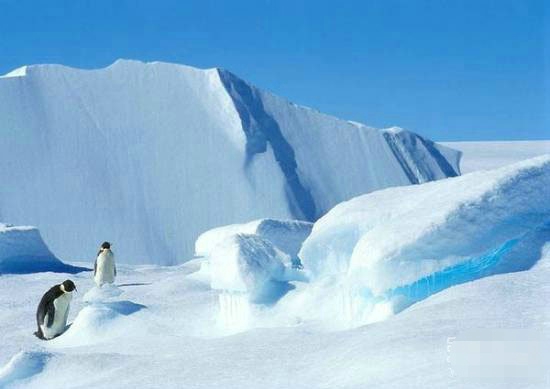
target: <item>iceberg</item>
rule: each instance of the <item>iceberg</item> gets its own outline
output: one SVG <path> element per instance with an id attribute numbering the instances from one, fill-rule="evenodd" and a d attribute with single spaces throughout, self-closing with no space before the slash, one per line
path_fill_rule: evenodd
<path id="1" fill-rule="evenodd" d="M 92 258 L 99 243 L 107 239 L 117 247 L 119 261 L 128 263 L 177 264 L 192 258 L 196 238 L 203 232 L 215 227 L 264 218 L 303 220 L 313 222 L 338 203 L 362 194 L 389 187 L 419 183 L 458 175 L 460 153 L 401 129 L 381 130 L 335 118 L 295 104 L 255 87 L 226 70 L 216 68 L 203 70 L 177 64 L 120 60 L 103 69 L 85 70 L 58 65 L 29 65 L 0 78 L 0 117 L 2 121 L 0 149 L 4 161 L 0 166 L 0 215 L 14 222 L 37 225 L 53 251 L 62 258 Z"/>

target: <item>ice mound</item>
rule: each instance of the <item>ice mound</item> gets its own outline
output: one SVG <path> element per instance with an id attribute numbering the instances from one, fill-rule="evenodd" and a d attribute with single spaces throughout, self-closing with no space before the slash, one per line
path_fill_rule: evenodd
<path id="1" fill-rule="evenodd" d="M 199 256 L 208 256 L 215 247 L 222 242 L 233 235 L 240 234 L 254 234 L 269 241 L 272 245 L 292 258 L 296 257 L 304 240 L 308 237 L 311 232 L 313 224 L 308 222 L 292 220 L 261 219 L 243 224 L 235 224 L 212 229 L 207 231 L 200 235 L 195 244 L 195 253 Z"/>
<path id="2" fill-rule="evenodd" d="M 20 380 L 26 379 L 41 372 L 48 361 L 51 357 L 51 354 L 39 351 L 21 351 L 12 357 L 6 365 L 0 369 L 0 388 L 8 387 L 6 386 Z"/>
<path id="3" fill-rule="evenodd" d="M 537 251 L 548 236 L 550 215 L 550 154 L 495 170 L 472 173 L 464 176 L 415 186 L 392 188 L 364 195 L 338 205 L 316 223 L 310 236 L 304 243 L 299 254 L 306 268 L 316 280 L 325 277 L 346 277 L 365 299 L 393 299 L 400 296 L 414 299 L 423 298 L 440 289 L 499 271 L 522 270 L 530 267 L 537 258 Z"/>
<path id="4" fill-rule="evenodd" d="M 52 254 L 42 239 L 39 231 L 36 227 L 18 226 L 14 226 L 0 223 L 0 274 L 17 274 L 50 271 L 74 273 L 85 269 L 79 268 L 64 264 Z"/>
<path id="5" fill-rule="evenodd" d="M 290 268 L 290 257 L 278 249 L 269 241 L 258 235 L 236 234 L 227 237 L 222 241 L 215 245 L 198 273 L 207 273 L 211 288 L 218 291 L 218 305 L 219 309 L 218 322 L 224 330 L 241 331 L 249 328 L 256 319 L 261 307 L 272 307 L 295 286 L 288 281 L 305 279 L 299 270 Z"/>
<path id="6" fill-rule="evenodd" d="M 281 283 L 286 283 L 285 274 L 285 267 L 283 262 L 287 260 L 286 255 L 276 248 L 267 240 L 255 235 L 237 234 L 230 237 L 216 246 L 209 256 L 210 267 L 211 287 L 218 290 L 246 293 L 252 302 L 262 302 L 274 299 L 281 289 L 288 289 Z"/>

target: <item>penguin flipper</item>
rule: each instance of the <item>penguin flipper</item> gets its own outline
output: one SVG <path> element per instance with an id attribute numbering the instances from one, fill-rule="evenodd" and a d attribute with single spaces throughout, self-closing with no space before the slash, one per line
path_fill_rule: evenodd
<path id="1" fill-rule="evenodd" d="M 53 302 L 52 302 L 47 305 L 46 310 L 48 318 L 46 325 L 47 327 L 51 327 L 53 325 L 55 316 L 55 308 Z"/>
<path id="2" fill-rule="evenodd" d="M 97 272 L 97 257 L 94 263 L 94 278 Z"/>

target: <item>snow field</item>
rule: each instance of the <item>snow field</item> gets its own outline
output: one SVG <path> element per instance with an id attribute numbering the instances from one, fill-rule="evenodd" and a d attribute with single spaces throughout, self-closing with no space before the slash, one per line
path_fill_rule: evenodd
<path id="1" fill-rule="evenodd" d="M 424 388 L 428 382 L 434 388 L 499 388 L 512 383 L 516 387 L 543 388 L 544 380 L 506 379 L 502 377 L 484 381 L 449 375 L 447 339 L 484 327 L 494 334 L 494 328 L 512 328 L 549 333 L 550 313 L 546 306 L 550 291 L 547 284 L 550 268 L 550 248 L 547 243 L 538 262 L 528 271 L 496 275 L 446 289 L 379 323 L 334 332 L 318 325 L 305 314 L 293 321 L 237 333 L 216 332 L 218 323 L 212 319 L 217 315 L 218 293 L 192 277 L 199 265 L 163 268 L 155 267 L 119 267 L 119 286 L 124 292 L 118 298 L 148 306 L 129 316 L 135 324 L 125 323 L 125 333 L 113 338 L 105 330 L 93 344 L 62 344 L 64 335 L 57 339 L 60 343 L 42 342 L 30 335 L 34 329 L 34 304 L 27 304 L 22 298 L 36 304 L 36 296 L 60 279 L 72 277 L 83 292 L 93 286 L 89 272 L 70 275 L 47 273 L 5 276 L 0 286 L 0 303 L 3 310 L 11 300 L 10 316 L 0 315 L 0 326 L 6 335 L 0 341 L 0 373 L 6 388 L 84 387 L 109 388 L 133 387 L 154 388 L 160 385 L 169 388 L 185 387 L 208 388 L 221 385 L 226 388 L 306 388 L 317 387 L 362 388 L 366 386 L 384 388 Z M 69 322 L 74 322 L 86 305 L 78 295 L 74 299 Z M 16 299 L 7 299 L 8 291 L 22 282 L 27 286 Z M 306 307 L 312 311 L 323 310 L 326 301 Z M 295 290 L 304 292 L 318 286 L 301 284 Z M 328 299 L 333 295 L 324 288 Z M 278 303 L 285 302 L 292 292 Z"/>

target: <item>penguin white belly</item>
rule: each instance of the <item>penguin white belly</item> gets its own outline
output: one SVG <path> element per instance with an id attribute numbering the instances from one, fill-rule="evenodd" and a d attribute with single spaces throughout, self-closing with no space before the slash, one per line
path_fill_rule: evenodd
<path id="1" fill-rule="evenodd" d="M 100 287 L 105 284 L 110 284 L 114 283 L 115 279 L 115 268 L 114 255 L 109 252 L 101 252 L 97 259 L 97 264 L 96 273 L 94 279 L 96 284 Z"/>
<path id="2" fill-rule="evenodd" d="M 42 332 L 46 339 L 51 339 L 60 334 L 64 332 L 67 322 L 70 304 L 72 297 L 72 293 L 64 293 L 56 299 L 53 302 L 55 310 L 54 315 L 53 325 L 47 328 L 47 324 L 49 319 L 49 314 L 45 314 L 44 322 L 41 326 Z"/>

